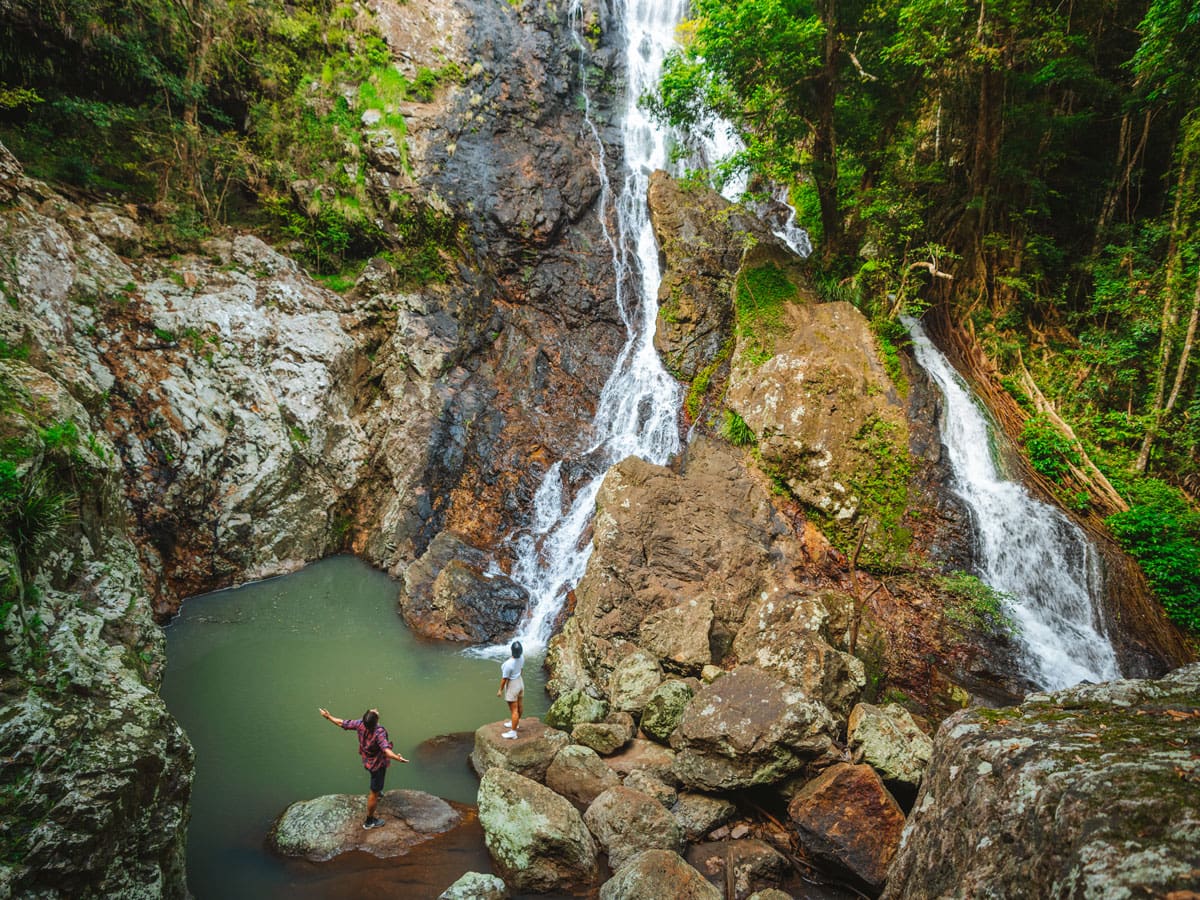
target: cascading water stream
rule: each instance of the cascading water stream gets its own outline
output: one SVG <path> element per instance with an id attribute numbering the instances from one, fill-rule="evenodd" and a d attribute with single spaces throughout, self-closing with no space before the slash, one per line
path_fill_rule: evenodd
<path id="1" fill-rule="evenodd" d="M 618 306 L 628 337 L 602 390 L 593 426 L 593 444 L 582 454 L 590 475 L 571 498 L 564 491 L 562 462 L 552 465 L 536 493 L 531 531 L 517 539 L 512 577 L 530 592 L 530 607 L 517 636 L 532 652 L 543 648 L 566 592 L 582 579 L 592 547 L 583 540 L 603 478 L 609 467 L 632 454 L 661 465 L 680 449 L 676 421 L 681 389 L 663 367 L 653 345 L 660 274 L 657 249 L 645 196 L 652 171 L 668 166 L 667 134 L 637 105 L 639 97 L 657 84 L 664 57 L 674 45 L 674 30 L 687 8 L 686 0 L 627 0 L 623 25 L 626 37 L 627 89 L 622 131 L 625 151 L 625 177 L 619 193 L 613 194 L 602 141 L 591 119 L 588 96 L 583 96 L 585 119 L 596 144 L 594 160 L 602 185 L 600 221 L 612 253 Z M 577 34 L 581 5 L 576 1 L 571 7 L 571 19 L 583 67 L 583 45 Z M 607 225 L 610 212 L 615 213 L 616 234 Z"/>
<path id="2" fill-rule="evenodd" d="M 1082 530 L 1056 509 L 1035 499 L 1023 486 L 1003 479 L 994 460 L 988 423 L 963 380 L 931 342 L 917 321 L 904 319 L 913 338 L 916 359 L 939 386 L 944 397 L 942 436 L 956 480 L 955 491 L 971 510 L 980 556 L 981 580 L 1012 598 L 1006 610 L 1017 626 L 1030 680 L 1047 690 L 1065 687 L 1085 680 L 1096 682 L 1121 677 L 1116 657 L 1091 599 L 1098 594 L 1102 582 L 1096 552 Z"/>

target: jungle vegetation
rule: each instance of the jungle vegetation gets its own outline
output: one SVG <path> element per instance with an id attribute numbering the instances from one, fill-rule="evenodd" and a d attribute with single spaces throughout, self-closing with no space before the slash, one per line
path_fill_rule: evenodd
<path id="1" fill-rule="evenodd" d="M 899 313 L 927 314 L 985 353 L 1000 388 L 1023 423 L 1015 429 L 1030 462 L 1069 507 L 1098 516 L 1140 563 L 1174 621 L 1200 632 L 1200 409 L 1196 340 L 1200 295 L 1200 10 L 1193 0 L 1080 0 L 1056 5 L 1024 0 L 693 0 L 690 20 L 679 30 L 682 49 L 669 60 L 658 94 L 645 99 L 662 119 L 682 128 L 709 127 L 713 113 L 733 123 L 745 149 L 716 168 L 717 179 L 739 169 L 787 188 L 814 240 L 819 269 L 830 293 L 852 299 L 894 340 Z"/>

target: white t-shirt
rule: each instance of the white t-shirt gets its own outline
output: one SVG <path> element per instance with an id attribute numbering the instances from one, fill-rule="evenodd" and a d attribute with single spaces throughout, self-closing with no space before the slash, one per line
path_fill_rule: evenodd
<path id="1" fill-rule="evenodd" d="M 502 665 L 501 674 L 503 679 L 514 680 L 521 677 L 524 656 L 516 658 L 511 658 L 505 661 Z"/>

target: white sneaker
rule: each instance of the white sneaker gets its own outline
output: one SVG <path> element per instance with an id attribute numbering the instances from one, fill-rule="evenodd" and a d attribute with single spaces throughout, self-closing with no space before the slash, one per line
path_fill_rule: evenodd
<path id="1" fill-rule="evenodd" d="M 507 729 L 511 730 L 512 729 L 512 725 L 511 721 L 508 721 L 504 723 L 504 727 Z"/>
<path id="2" fill-rule="evenodd" d="M 509 739 L 515 739 L 519 737 L 517 730 L 508 730 L 501 735 L 502 738 Z"/>

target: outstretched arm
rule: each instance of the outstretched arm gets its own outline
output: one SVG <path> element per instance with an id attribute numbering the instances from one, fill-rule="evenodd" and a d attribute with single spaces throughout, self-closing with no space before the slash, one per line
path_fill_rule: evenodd
<path id="1" fill-rule="evenodd" d="M 323 718 L 340 727 L 344 724 L 344 720 L 333 716 L 329 713 L 327 709 L 321 708 L 320 707 L 319 712 Z"/>
<path id="2" fill-rule="evenodd" d="M 389 758 L 395 761 L 405 763 L 410 761 L 401 755 L 395 752 L 390 748 L 388 748 L 383 751 Z"/>

